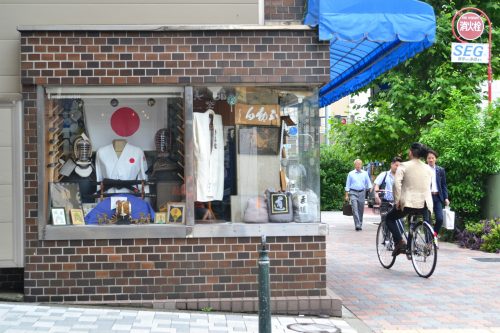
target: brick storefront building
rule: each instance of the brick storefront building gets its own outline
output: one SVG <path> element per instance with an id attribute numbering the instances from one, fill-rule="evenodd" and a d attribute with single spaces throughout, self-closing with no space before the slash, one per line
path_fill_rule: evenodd
<path id="1" fill-rule="evenodd" d="M 279 89 L 282 97 L 289 90 L 309 90 L 314 97 L 315 89 L 329 80 L 329 56 L 328 43 L 318 42 L 317 31 L 301 25 L 271 25 L 264 26 L 192 27 L 91 26 L 21 27 L 21 75 L 24 104 L 25 226 L 25 257 L 24 288 L 26 300 L 40 302 L 137 304 L 162 308 L 197 309 L 209 306 L 216 310 L 235 311 L 255 311 L 258 290 L 257 277 L 257 264 L 260 236 L 266 233 L 271 257 L 271 287 L 274 311 L 284 313 L 318 313 L 339 314 L 339 303 L 326 291 L 326 225 L 319 223 L 319 217 L 313 223 L 265 224 L 249 224 L 232 221 L 211 224 L 197 223 L 194 219 L 191 174 L 193 170 L 191 155 L 192 115 L 196 108 L 196 95 L 203 87 L 218 86 L 237 87 L 236 91 L 269 91 Z M 51 130 L 47 121 L 57 93 L 62 101 L 70 99 L 72 94 L 86 92 L 123 95 L 135 89 L 142 94 L 154 92 L 157 99 L 162 98 L 158 89 L 179 91 L 183 104 L 185 148 L 186 224 L 163 226 L 157 225 L 55 226 L 50 223 L 48 185 L 54 181 L 47 173 L 47 144 Z M 286 7 L 283 1 L 271 1 L 266 8 L 266 20 L 301 18 L 303 8 L 301 3 Z M 317 107 L 308 112 L 317 113 Z"/>

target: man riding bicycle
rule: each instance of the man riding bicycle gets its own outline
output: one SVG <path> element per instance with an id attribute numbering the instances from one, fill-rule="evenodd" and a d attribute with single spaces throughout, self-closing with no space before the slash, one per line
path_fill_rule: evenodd
<path id="1" fill-rule="evenodd" d="M 396 244 L 392 255 L 396 256 L 406 251 L 406 244 L 396 224 L 396 220 L 404 217 L 409 214 L 416 215 L 422 215 L 428 210 L 432 211 L 433 205 L 431 190 L 432 173 L 429 167 L 419 159 L 427 157 L 428 148 L 420 143 L 413 143 L 410 148 L 408 153 L 410 161 L 401 163 L 396 172 L 393 185 L 394 207 L 386 216 L 386 222 Z"/>

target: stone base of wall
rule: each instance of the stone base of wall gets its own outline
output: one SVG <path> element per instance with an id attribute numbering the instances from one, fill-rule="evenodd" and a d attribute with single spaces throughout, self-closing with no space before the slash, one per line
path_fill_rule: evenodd
<path id="1" fill-rule="evenodd" d="M 141 307 L 159 310 L 174 311 L 178 310 L 191 311 L 204 311 L 244 313 L 258 313 L 258 298 L 254 297 L 245 297 L 241 298 L 175 299 L 162 301 L 148 302 L 135 301 L 125 302 L 115 302 L 106 304 L 93 302 L 64 302 L 64 304 L 91 305 L 105 305 L 115 307 Z M 271 310 L 272 314 L 288 315 L 314 315 L 342 317 L 342 299 L 327 288 L 327 296 L 271 297 Z"/>

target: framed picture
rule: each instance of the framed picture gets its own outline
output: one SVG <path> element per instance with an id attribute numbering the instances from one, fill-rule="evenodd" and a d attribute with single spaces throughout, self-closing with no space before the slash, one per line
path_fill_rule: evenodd
<path id="1" fill-rule="evenodd" d="M 165 212 L 156 212 L 155 215 L 154 223 L 157 224 L 166 224 L 167 218 L 167 213 Z"/>
<path id="2" fill-rule="evenodd" d="M 70 210 L 71 220 L 73 225 L 84 225 L 85 223 L 84 219 L 83 210 L 81 209 L 75 208 L 77 209 L 72 209 Z"/>
<path id="3" fill-rule="evenodd" d="M 66 216 L 65 209 L 61 207 L 62 208 L 52 208 L 51 210 L 52 220 L 52 224 L 55 225 L 66 225 Z"/>
<path id="4" fill-rule="evenodd" d="M 270 126 L 246 126 L 240 125 L 238 132 L 238 146 L 240 154 L 255 155 L 278 155 L 280 146 L 280 127 Z"/>
<path id="5" fill-rule="evenodd" d="M 167 218 L 166 223 L 183 224 L 185 223 L 185 203 L 183 202 L 169 202 L 167 206 Z"/>

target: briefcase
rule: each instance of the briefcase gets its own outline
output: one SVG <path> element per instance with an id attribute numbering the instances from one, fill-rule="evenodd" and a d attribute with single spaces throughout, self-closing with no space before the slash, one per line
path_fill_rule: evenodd
<path id="1" fill-rule="evenodd" d="M 352 207 L 350 203 L 350 202 L 345 201 L 343 205 L 343 215 L 348 216 L 352 216 L 353 214 Z"/>

